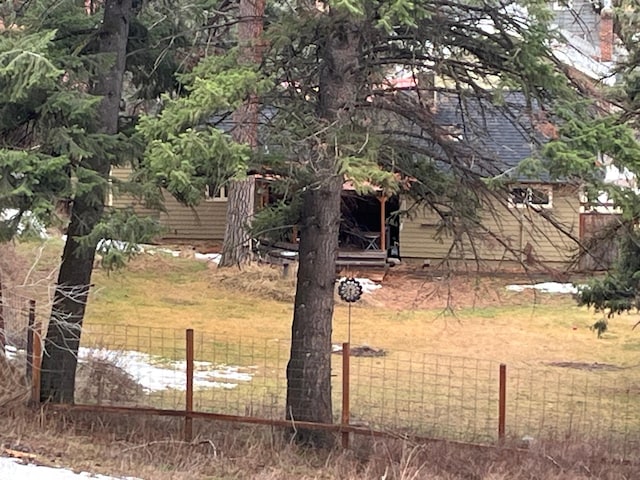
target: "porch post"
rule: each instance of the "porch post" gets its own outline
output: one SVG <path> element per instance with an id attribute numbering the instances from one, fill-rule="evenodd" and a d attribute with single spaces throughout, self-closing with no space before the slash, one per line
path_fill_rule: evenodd
<path id="1" fill-rule="evenodd" d="M 387 198 L 384 194 L 378 197 L 380 203 L 381 208 L 380 211 L 380 250 L 386 251 L 386 204 Z"/>

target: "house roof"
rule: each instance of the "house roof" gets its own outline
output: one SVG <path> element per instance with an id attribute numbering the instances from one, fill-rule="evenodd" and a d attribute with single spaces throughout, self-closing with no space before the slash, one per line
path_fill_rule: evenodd
<path id="1" fill-rule="evenodd" d="M 517 167 L 525 160 L 536 155 L 539 147 L 555 135 L 556 131 L 555 126 L 545 118 L 544 112 L 527 102 L 525 96 L 519 92 L 506 92 L 500 102 L 493 102 L 491 98 L 480 98 L 474 95 L 438 94 L 434 102 L 433 110 L 436 132 L 426 132 L 418 128 L 414 139 L 408 141 L 419 150 L 421 146 L 424 154 L 430 155 L 444 168 L 462 168 L 476 175 L 487 178 L 495 177 L 510 178 L 521 182 L 550 181 L 549 175 L 544 173 L 533 176 L 524 175 Z"/>
<path id="2" fill-rule="evenodd" d="M 505 106 L 497 106 L 489 100 L 475 97 L 464 98 L 452 95 L 442 96 L 436 102 L 436 122 L 446 128 L 450 128 L 453 136 L 459 135 L 470 148 L 470 154 L 477 156 L 478 160 L 483 159 L 485 163 L 491 162 L 498 171 L 503 172 L 517 167 L 520 162 L 533 154 L 536 135 L 532 125 L 531 116 L 527 114 L 527 108 L 524 96 L 518 92 L 506 95 Z"/>

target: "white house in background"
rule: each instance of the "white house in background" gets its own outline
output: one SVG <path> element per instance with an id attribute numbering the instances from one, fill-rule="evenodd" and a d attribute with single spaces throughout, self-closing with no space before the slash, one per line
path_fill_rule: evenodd
<path id="1" fill-rule="evenodd" d="M 564 41 L 555 41 L 552 45 L 553 51 L 559 59 L 568 65 L 596 80 L 601 80 L 608 84 L 612 84 L 616 80 L 611 75 L 614 61 L 623 53 L 617 46 L 615 40 L 613 17 L 613 9 L 611 0 L 569 0 L 562 2 L 553 2 L 552 8 L 555 17 L 553 23 L 564 37 Z"/>

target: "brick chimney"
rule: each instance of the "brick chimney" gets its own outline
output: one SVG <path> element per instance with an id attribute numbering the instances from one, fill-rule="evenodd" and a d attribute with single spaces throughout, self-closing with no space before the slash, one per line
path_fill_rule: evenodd
<path id="1" fill-rule="evenodd" d="M 600 18 L 599 40 L 600 48 L 600 60 L 606 62 L 613 60 L 614 36 L 613 29 L 613 12 L 612 8 L 605 8 L 601 11 Z"/>

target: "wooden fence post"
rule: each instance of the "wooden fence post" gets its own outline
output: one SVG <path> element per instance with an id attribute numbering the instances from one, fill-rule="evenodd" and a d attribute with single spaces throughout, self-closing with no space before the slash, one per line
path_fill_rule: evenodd
<path id="1" fill-rule="evenodd" d="M 28 323 L 27 329 L 26 374 L 28 380 L 32 381 L 33 363 L 34 334 L 35 323 L 36 317 L 36 301 L 32 299 L 29 300 Z"/>
<path id="2" fill-rule="evenodd" d="M 194 363 L 194 333 L 193 329 L 186 329 L 186 399 L 185 412 L 186 410 L 184 429 L 184 438 L 185 442 L 191 442 L 193 437 L 193 417 L 189 414 L 193 412 L 193 385 Z"/>
<path id="3" fill-rule="evenodd" d="M 348 427 L 350 420 L 350 343 L 344 342 L 342 350 L 342 412 L 341 423 L 343 427 Z M 342 432 L 342 447 L 348 450 L 350 441 L 349 435 L 349 431 L 345 429 Z"/>
<path id="4" fill-rule="evenodd" d="M 506 364 L 500 364 L 499 371 L 499 401 L 498 434 L 499 441 L 503 441 L 505 437 L 506 415 Z"/>
<path id="5" fill-rule="evenodd" d="M 34 328 L 33 343 L 32 390 L 32 404 L 37 405 L 40 403 L 40 385 L 41 375 L 42 353 L 42 327 L 40 322 L 36 322 Z"/>

